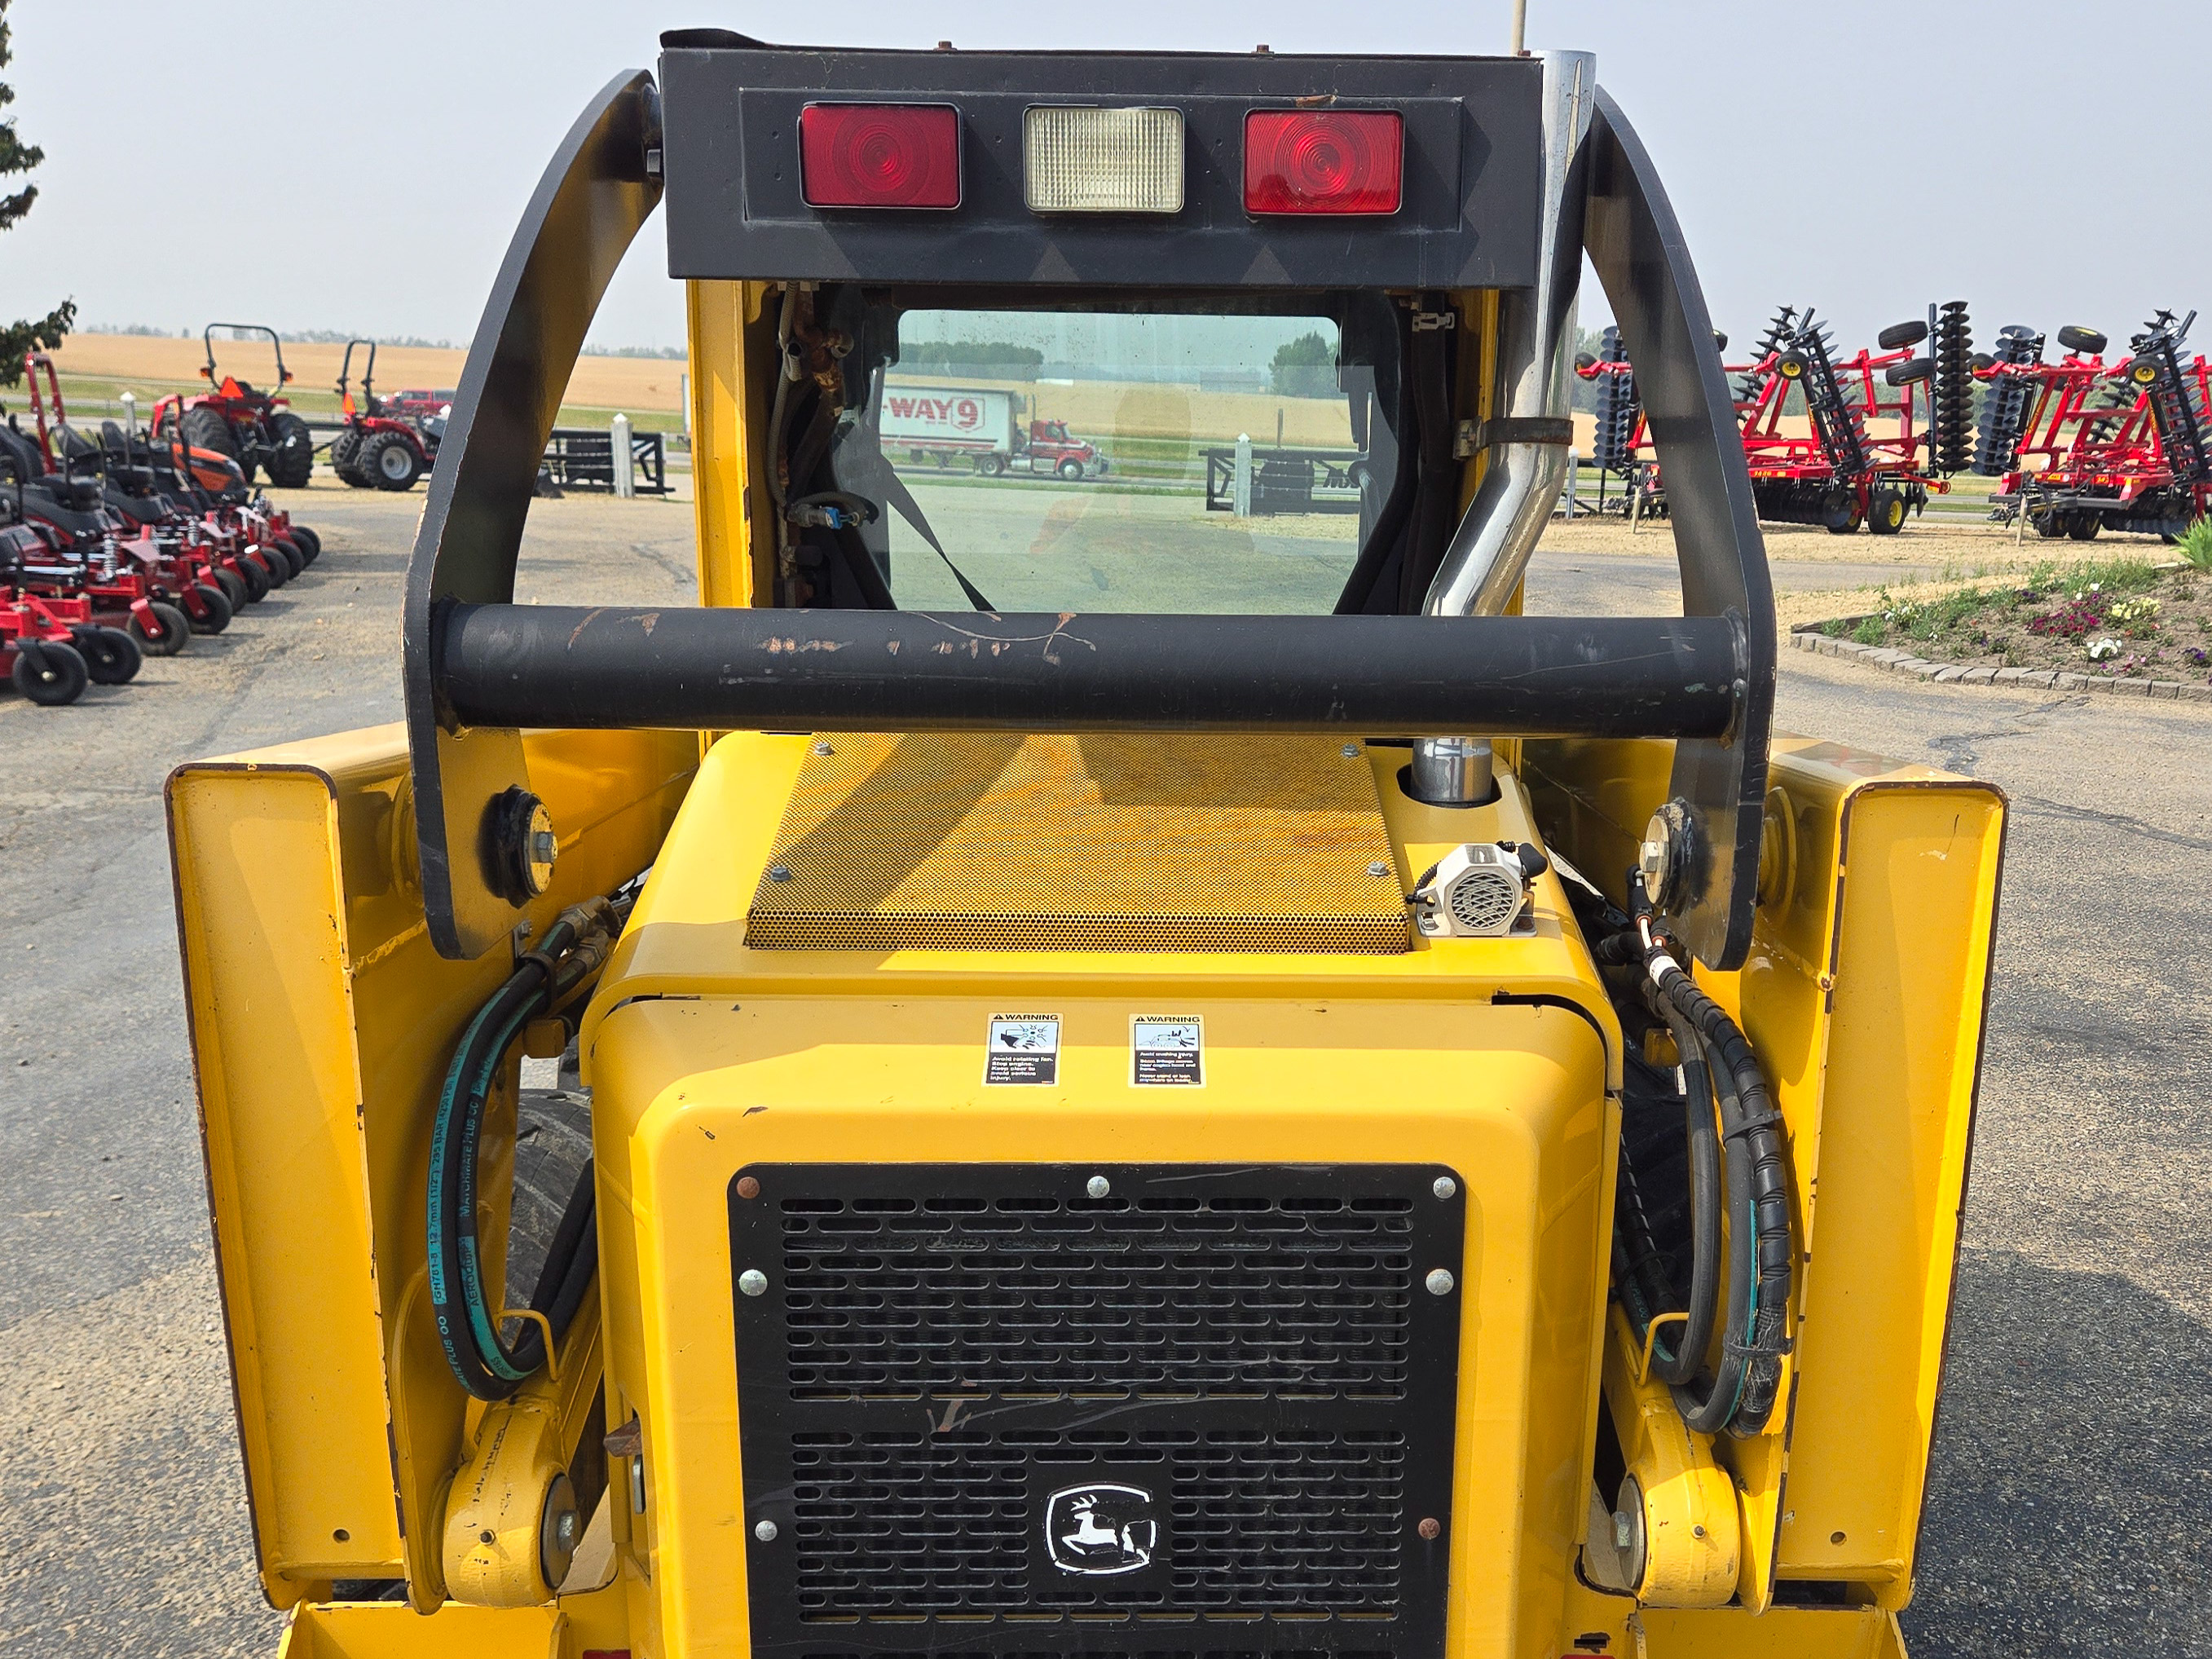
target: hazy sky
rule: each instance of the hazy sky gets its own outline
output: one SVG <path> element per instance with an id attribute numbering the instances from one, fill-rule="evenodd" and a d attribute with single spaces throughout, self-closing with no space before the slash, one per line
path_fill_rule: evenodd
<path id="1" fill-rule="evenodd" d="M 1721 327 L 1746 342 L 1778 302 L 1813 303 L 1850 343 L 1936 300 L 1969 299 L 1982 339 L 2000 322 L 2086 323 L 2122 337 L 2158 306 L 2212 307 L 2212 228 L 2202 182 L 2212 143 L 2212 9 L 2178 1 L 1923 0 L 1801 4 L 1782 0 L 1530 0 L 1529 43 L 1586 48 L 1660 163 Z M 18 0 L 13 9 L 19 130 L 47 150 L 38 207 L 0 243 L 0 315 L 38 314 L 72 294 L 86 322 L 178 326 L 230 319 L 467 340 L 514 222 L 550 152 L 586 98 L 621 68 L 652 64 L 659 27 L 711 23 L 787 39 L 792 8 L 455 0 L 336 6 L 323 0 L 228 0 L 213 10 L 165 0 Z M 803 10 L 816 43 L 1220 49 L 1486 52 L 1503 49 L 1510 0 L 1449 5 L 1116 0 L 1108 6 L 850 0 Z M 592 332 L 607 344 L 680 344 L 680 290 L 664 278 L 658 221 L 636 244 Z"/>

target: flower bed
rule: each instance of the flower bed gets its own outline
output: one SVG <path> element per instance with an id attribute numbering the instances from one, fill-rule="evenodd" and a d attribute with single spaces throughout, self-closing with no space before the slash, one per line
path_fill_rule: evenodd
<path id="1" fill-rule="evenodd" d="M 2026 580 L 1978 585 L 1932 600 L 1885 603 L 1864 617 L 1837 618 L 1819 626 L 1818 633 L 1874 651 L 1901 650 L 1920 659 L 1968 669 L 2041 671 L 2212 685 L 2212 574 L 2185 564 L 2154 566 L 2144 560 L 2123 560 L 2033 569 Z"/>

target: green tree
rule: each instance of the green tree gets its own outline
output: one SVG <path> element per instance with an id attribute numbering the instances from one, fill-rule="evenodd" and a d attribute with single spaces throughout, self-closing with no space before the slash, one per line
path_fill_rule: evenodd
<path id="1" fill-rule="evenodd" d="M 1296 397 L 1331 397 L 1338 392 L 1334 350 L 1319 331 L 1310 331 L 1279 346 L 1272 362 L 1272 389 L 1276 395 Z"/>
<path id="2" fill-rule="evenodd" d="M 64 300 L 45 318 L 0 325 L 0 386 L 12 386 L 21 381 L 25 352 L 33 346 L 47 350 L 59 345 L 74 322 L 76 309 L 72 300 Z M 0 119 L 0 180 L 29 173 L 44 160 L 42 149 L 20 141 L 12 118 Z M 37 185 L 26 182 L 19 191 L 0 197 L 0 232 L 10 228 L 26 215 L 37 198 Z M 9 33 L 5 15 L 9 0 L 0 0 L 0 70 L 10 62 Z M 0 110 L 14 100 L 13 88 L 0 82 Z"/>

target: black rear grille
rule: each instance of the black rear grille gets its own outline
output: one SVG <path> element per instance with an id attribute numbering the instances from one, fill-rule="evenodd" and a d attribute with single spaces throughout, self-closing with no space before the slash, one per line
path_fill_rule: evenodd
<path id="1" fill-rule="evenodd" d="M 1395 1612 L 1400 1596 L 1399 1530 L 1404 1505 L 1405 1438 L 1401 1431 L 1268 1431 L 1257 1429 L 1196 1432 L 801 1436 L 793 1450 L 799 1607 L 810 1620 L 859 1614 L 963 1614 L 1172 1608 L 1194 1613 Z M 1172 1497 L 1164 1513 L 1172 1559 L 1158 1581 L 1125 1591 L 1115 1579 L 1073 1577 L 1033 1588 L 1031 1473 L 1042 1467 L 1065 1485 L 1101 1468 L 1142 1481 L 1149 1470 Z M 910 1527 L 916 1516 L 933 1522 L 927 1533 Z"/>
<path id="2" fill-rule="evenodd" d="M 786 1198 L 780 1206 L 791 1387 L 810 1398 L 867 1398 L 939 1392 L 1345 1393 L 1398 1398 L 1404 1387 L 1410 1324 L 1413 1201 L 1404 1196 L 1267 1195 L 1213 1200 L 1187 1191 L 1088 1200 L 1079 1188 L 1064 1199 L 1037 1194 L 996 1198 Z"/>
<path id="3" fill-rule="evenodd" d="M 1033 1652 L 1095 1659 L 1403 1659 L 1441 1656 L 1458 1337 L 1458 1287 L 1428 1288 L 1433 1269 L 1461 1270 L 1464 1200 L 1435 1165 L 1280 1166 L 751 1165 L 731 1188 L 734 1273 L 764 1275 L 735 1298 L 754 1648 L 783 1659 L 877 1659 L 910 1651 L 1012 1659 Z M 1240 1620 L 1231 1646 L 1202 1624 Z"/>

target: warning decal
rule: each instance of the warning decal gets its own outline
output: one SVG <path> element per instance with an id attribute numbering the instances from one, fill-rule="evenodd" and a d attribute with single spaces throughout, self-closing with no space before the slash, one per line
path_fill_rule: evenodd
<path id="1" fill-rule="evenodd" d="M 1199 1017 L 1139 1016 L 1133 1017 L 1132 1025 L 1132 1085 L 1136 1086 L 1203 1086 L 1202 1024 Z"/>
<path id="2" fill-rule="evenodd" d="M 984 1085 L 1056 1085 L 1060 1033 L 1059 1015 L 993 1015 L 989 1020 Z"/>

